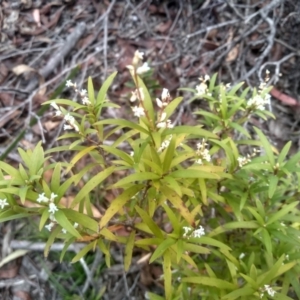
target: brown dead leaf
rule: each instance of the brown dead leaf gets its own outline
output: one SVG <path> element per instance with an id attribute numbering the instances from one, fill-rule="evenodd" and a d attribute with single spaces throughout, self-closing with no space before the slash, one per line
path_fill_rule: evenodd
<path id="1" fill-rule="evenodd" d="M 163 22 L 159 24 L 155 27 L 154 31 L 161 33 L 166 33 L 170 28 L 172 24 L 172 20 L 168 20 L 167 22 Z"/>
<path id="2" fill-rule="evenodd" d="M 226 60 L 226 62 L 230 62 L 236 60 L 237 56 L 238 58 L 239 51 L 239 47 L 240 45 L 238 44 L 232 48 L 227 55 Z"/>
<path id="3" fill-rule="evenodd" d="M 29 72 L 33 72 L 37 74 L 39 78 L 39 85 L 41 86 L 43 85 L 45 81 L 44 79 L 38 71 L 33 68 L 29 66 L 24 64 L 20 64 L 12 68 L 12 71 L 17 75 L 25 74 Z M 47 87 L 45 87 L 41 89 L 40 88 L 38 94 L 40 95 L 44 95 L 46 92 Z"/>
<path id="4" fill-rule="evenodd" d="M 273 88 L 270 93 L 272 96 L 281 101 L 285 104 L 287 105 L 294 106 L 298 106 L 300 105 L 298 101 L 294 98 L 288 95 L 281 92 L 277 89 L 273 87 Z"/>

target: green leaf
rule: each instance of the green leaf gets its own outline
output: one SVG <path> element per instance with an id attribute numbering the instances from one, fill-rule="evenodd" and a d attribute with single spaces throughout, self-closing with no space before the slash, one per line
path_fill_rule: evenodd
<path id="1" fill-rule="evenodd" d="M 149 135 L 149 133 L 146 129 L 139 125 L 135 123 L 131 122 L 127 120 L 119 119 L 106 119 L 99 121 L 93 124 L 96 125 L 100 125 L 104 124 L 117 125 L 119 126 L 131 128 L 137 130 L 137 132 L 144 133 L 148 135 Z"/>
<path id="2" fill-rule="evenodd" d="M 278 177 L 274 175 L 270 175 L 268 179 L 269 179 L 269 183 L 268 196 L 270 198 L 272 198 L 277 188 L 278 182 Z"/>
<path id="3" fill-rule="evenodd" d="M 62 228 L 67 230 L 67 232 L 68 232 L 74 236 L 78 238 L 82 237 L 81 236 L 80 234 L 74 227 L 67 218 L 62 210 L 59 210 L 55 212 L 55 217 L 58 223 Z"/>
<path id="4" fill-rule="evenodd" d="M 188 208 L 186 207 L 184 203 L 178 195 L 178 194 L 168 187 L 166 186 L 161 186 L 160 189 L 161 191 L 168 200 L 176 207 L 183 218 L 192 226 L 194 225 L 194 219 L 193 215 L 189 212 Z"/>
<path id="5" fill-rule="evenodd" d="M 106 98 L 106 95 L 108 90 L 112 83 L 114 79 L 117 74 L 117 72 L 114 72 L 105 80 L 100 89 L 98 93 L 96 102 L 96 106 L 99 106 L 99 110 L 97 114 L 97 116 L 98 118 L 101 114 L 101 110 L 103 105 Z"/>
<path id="6" fill-rule="evenodd" d="M 54 242 L 56 237 L 57 237 L 58 234 L 60 234 L 61 230 L 60 226 L 57 226 L 53 229 L 55 230 L 52 230 L 50 235 L 46 243 L 44 251 L 44 256 L 47 257 L 49 253 L 50 249 L 50 248 Z"/>
<path id="7" fill-rule="evenodd" d="M 267 225 L 269 225 L 280 219 L 286 215 L 291 211 L 298 205 L 299 201 L 296 201 L 284 206 L 278 211 L 270 216 L 266 224 Z"/>
<path id="8" fill-rule="evenodd" d="M 183 97 L 178 97 L 174 99 L 165 107 L 164 111 L 166 114 L 166 119 L 168 119 L 178 107 L 183 99 Z"/>
<path id="9" fill-rule="evenodd" d="M 252 296 L 255 292 L 256 291 L 252 288 L 248 287 L 244 287 L 242 288 L 241 288 L 229 293 L 222 297 L 222 300 L 225 299 L 223 300 L 229 299 L 227 300 L 243 299 L 247 299 L 246 296 Z"/>
<path id="10" fill-rule="evenodd" d="M 133 230 L 130 234 L 127 241 L 125 248 L 124 266 L 125 273 L 126 272 L 129 270 L 131 264 L 133 251 L 134 244 L 135 238 L 135 230 Z"/>
<path id="11" fill-rule="evenodd" d="M 271 238 L 268 231 L 264 228 L 262 228 L 262 242 L 264 245 L 269 255 L 272 255 L 272 243 Z"/>
<path id="12" fill-rule="evenodd" d="M 90 251 L 95 249 L 97 242 L 97 240 L 96 240 L 83 247 L 72 260 L 71 263 L 74 263 L 78 261 Z"/>
<path id="13" fill-rule="evenodd" d="M 264 148 L 267 156 L 272 167 L 274 167 L 275 163 L 275 160 L 271 145 L 270 144 L 270 143 L 261 130 L 255 127 L 254 128 L 254 129 L 259 137 L 262 145 Z"/>
<path id="14" fill-rule="evenodd" d="M 133 165 L 133 162 L 132 157 L 125 152 L 121 150 L 114 148 L 116 147 L 102 145 L 101 148 L 105 150 L 107 152 L 113 154 L 117 157 L 119 157 L 130 165 Z"/>
<path id="15" fill-rule="evenodd" d="M 278 160 L 279 165 L 283 163 L 286 158 L 286 155 L 287 157 L 289 151 L 292 144 L 292 142 L 290 141 L 286 144 L 285 145 L 281 151 L 278 157 L 278 158 L 277 162 Z"/>
<path id="16" fill-rule="evenodd" d="M 167 249 L 164 254 L 163 261 L 164 282 L 164 286 L 165 292 L 166 300 L 171 300 L 172 298 L 172 281 L 171 262 L 171 254 L 169 250 Z"/>
<path id="17" fill-rule="evenodd" d="M 220 176 L 217 174 L 204 171 L 208 169 L 202 168 L 204 166 L 199 166 L 199 169 L 193 169 L 197 167 L 195 167 L 183 170 L 176 170 L 168 175 L 174 178 L 181 178 L 179 179 L 188 178 L 195 178 L 214 179 L 220 179 Z"/>
<path id="18" fill-rule="evenodd" d="M 149 261 L 149 263 L 151 263 L 155 261 L 157 259 L 163 255 L 168 248 L 176 243 L 176 240 L 171 238 L 168 238 L 165 240 L 160 244 L 158 246 L 152 255 Z"/>
<path id="19" fill-rule="evenodd" d="M 164 236 L 161 230 L 157 224 L 153 221 L 147 213 L 147 212 L 142 209 L 138 206 L 135 206 L 135 209 L 140 216 L 144 222 L 149 228 L 155 236 L 155 237 L 160 238 L 164 238 Z"/>
<path id="20" fill-rule="evenodd" d="M 239 132 L 245 136 L 249 138 L 251 138 L 251 136 L 248 131 L 248 130 L 245 129 L 245 128 L 238 124 L 234 122 L 230 122 L 229 125 L 231 127 Z"/>
<path id="21" fill-rule="evenodd" d="M 90 101 L 93 106 L 95 102 L 95 95 L 94 88 L 91 76 L 89 76 L 88 79 L 88 95 L 89 101 Z"/>
<path id="22" fill-rule="evenodd" d="M 210 250 L 206 248 L 195 244 L 189 243 L 184 243 L 183 247 L 184 251 L 185 251 L 201 254 L 210 254 L 211 252 Z"/>
<path id="23" fill-rule="evenodd" d="M 219 279 L 215 278 L 200 276 L 196 276 L 198 277 L 186 277 L 181 279 L 182 282 L 193 283 L 202 285 L 207 286 L 215 287 L 221 290 L 223 289 L 230 290 L 234 290 L 237 288 L 236 285 L 233 284 L 224 280 Z"/>
<path id="24" fill-rule="evenodd" d="M 18 170 L 8 164 L 7 164 L 4 162 L 0 161 L 0 168 L 4 171 L 9 175 L 13 177 L 14 178 L 18 178 L 20 177 L 19 172 Z"/>
<path id="25" fill-rule="evenodd" d="M 218 136 L 206 130 L 205 130 L 198 126 L 190 126 L 185 125 L 181 126 L 176 126 L 175 128 L 167 129 L 165 130 L 163 134 L 165 135 L 176 134 L 191 134 L 196 136 L 199 137 L 211 138 L 218 139 Z"/>
<path id="26" fill-rule="evenodd" d="M 76 196 L 73 201 L 70 207 L 71 208 L 73 208 L 89 193 L 111 174 L 115 169 L 115 168 L 116 167 L 112 166 L 99 173 L 90 179 L 84 186 Z"/>
<path id="27" fill-rule="evenodd" d="M 100 229 L 102 229 L 111 219 L 133 196 L 143 188 L 144 188 L 144 184 L 138 184 L 140 185 L 135 185 L 129 188 L 116 198 L 114 199 L 109 207 L 106 211 L 100 222 Z"/>
<path id="28" fill-rule="evenodd" d="M 175 150 L 176 141 L 175 137 L 173 137 L 170 142 L 168 147 L 165 153 L 163 161 L 163 173 L 167 173 L 169 171 L 174 154 Z"/>
<path id="29" fill-rule="evenodd" d="M 177 217 L 173 211 L 168 205 L 163 203 L 161 206 L 162 206 L 166 213 L 170 222 L 171 222 L 173 228 L 175 233 L 179 235 L 179 234 L 181 230 L 180 221 L 178 217 Z"/>
<path id="30" fill-rule="evenodd" d="M 91 147 L 87 147 L 80 151 L 71 159 L 69 167 L 66 169 L 64 173 L 66 174 L 70 172 L 70 171 L 81 158 L 87 154 L 93 151 L 98 146 L 89 146 Z"/>
<path id="31" fill-rule="evenodd" d="M 201 194 L 201 198 L 204 205 L 208 205 L 207 196 L 207 191 L 206 187 L 205 180 L 204 178 L 199 178 L 198 181 Z"/>
<path id="32" fill-rule="evenodd" d="M 141 173 L 136 173 L 129 175 L 126 177 L 120 180 L 111 187 L 120 187 L 132 182 L 137 181 L 137 182 L 144 181 L 152 180 L 156 180 L 160 178 L 160 176 L 151 172 L 139 172 Z"/>
<path id="33" fill-rule="evenodd" d="M 26 198 L 27 192 L 29 188 L 28 186 L 22 186 L 24 187 L 20 187 L 19 194 L 20 199 L 22 204 L 24 205 Z"/>
<path id="34" fill-rule="evenodd" d="M 95 232 L 98 232 L 98 222 L 86 215 L 71 209 L 59 209 L 64 213 L 66 217 L 74 222 L 78 223 L 78 224 L 83 226 L 84 228 L 89 229 Z"/>
<path id="35" fill-rule="evenodd" d="M 57 163 L 55 166 L 52 176 L 51 181 L 51 189 L 52 191 L 56 191 L 58 190 L 60 185 L 61 171 L 61 163 Z"/>
<path id="36" fill-rule="evenodd" d="M 180 261 L 184 252 L 185 241 L 181 239 L 180 238 L 177 242 L 176 247 L 177 248 L 176 251 L 176 261 L 178 265 Z"/>

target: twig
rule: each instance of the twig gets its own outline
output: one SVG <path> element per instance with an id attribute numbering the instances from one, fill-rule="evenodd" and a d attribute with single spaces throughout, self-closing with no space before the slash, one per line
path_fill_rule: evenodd
<path id="1" fill-rule="evenodd" d="M 43 252 L 45 248 L 46 244 L 47 243 L 39 242 L 34 242 L 34 243 L 27 241 L 11 240 L 10 245 L 11 249 L 23 249 L 27 250 Z M 71 244 L 68 248 L 67 251 L 78 252 L 87 244 L 81 243 L 73 243 L 75 244 Z M 65 245 L 64 243 L 53 243 L 50 249 L 50 251 L 62 251 Z"/>

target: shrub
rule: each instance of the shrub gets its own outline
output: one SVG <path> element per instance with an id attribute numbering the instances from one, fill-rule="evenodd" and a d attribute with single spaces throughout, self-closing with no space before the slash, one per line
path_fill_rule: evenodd
<path id="1" fill-rule="evenodd" d="M 199 115 L 198 126 L 174 125 L 170 119 L 183 100 L 182 96 L 172 99 L 167 89 L 163 89 L 161 98 L 153 101 L 144 83 L 137 73 L 143 57 L 142 53 L 136 51 L 132 64 L 128 68 L 136 87 L 131 96 L 133 120 L 103 118 L 104 108 L 119 109 L 107 97 L 107 92 L 117 73 L 110 75 L 96 95 L 90 77 L 87 90 L 78 90 L 76 84 L 68 81 L 66 86 L 74 88 L 81 102 L 64 99 L 60 99 L 50 102 L 58 118 L 63 117 L 65 133 L 58 139 L 68 142 L 44 152 L 40 142 L 33 150 L 18 150 L 23 162 L 18 169 L 4 162 L 0 162 L 0 221 L 40 216 L 39 230 L 48 229 L 50 233 L 45 250 L 46 257 L 53 242 L 58 238 L 66 243 L 61 255 L 62 260 L 69 245 L 77 241 L 86 241 L 86 245 L 73 259 L 74 263 L 91 250 L 98 248 L 105 254 L 106 264 L 110 267 L 110 249 L 112 242 L 124 245 L 124 271 L 129 269 L 134 248 L 140 248 L 152 254 L 148 263 L 156 262 L 162 265 L 166 299 L 287 299 L 300 298 L 299 273 L 299 213 L 298 206 L 300 170 L 299 165 L 300 152 L 289 158 L 290 142 L 279 152 L 268 140 L 261 130 L 246 124 L 250 117 L 266 119 L 273 116 L 264 106 L 271 100 L 265 82 L 251 92 L 249 88 L 242 90 L 243 82 L 234 86 L 216 84 L 217 76 L 201 78 L 195 89 L 183 89 L 193 94 L 189 102 L 201 100 L 207 107 L 194 112 Z M 107 190 L 113 190 L 116 195 L 100 220 L 94 218 L 91 204 Z M 54 163 L 49 160 L 52 153 L 69 152 L 74 153 L 69 163 L 63 161 Z M 76 195 L 68 208 L 60 201 L 65 194 L 75 191 Z M 83 157 L 89 157 L 87 165 L 81 169 L 76 168 L 77 164 Z M 130 228 L 127 236 L 117 234 L 119 228 Z M 146 297 L 150 299 L 163 299 L 152 293 L 147 293 Z M 49 170 L 53 171 L 51 180 L 47 181 L 45 175 Z M 112 136 L 117 138 L 110 145 L 105 142 Z M 35 205 L 25 205 L 28 201 Z"/>

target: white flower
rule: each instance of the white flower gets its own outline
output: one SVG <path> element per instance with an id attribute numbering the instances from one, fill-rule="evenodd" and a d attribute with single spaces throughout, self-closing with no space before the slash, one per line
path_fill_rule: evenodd
<path id="1" fill-rule="evenodd" d="M 241 260 L 245 257 L 245 253 L 241 253 L 239 256 L 240 261 Z"/>
<path id="2" fill-rule="evenodd" d="M 74 228 L 77 228 L 79 225 L 76 221 L 74 224 Z"/>
<path id="3" fill-rule="evenodd" d="M 140 100 L 140 101 L 144 101 L 144 96 L 143 89 L 141 86 L 141 89 L 140 87 L 138 91 L 136 88 L 136 90 L 132 92 L 132 95 L 130 99 L 131 102 L 134 102 L 139 99 Z M 140 99 L 138 98 L 142 98 Z"/>
<path id="4" fill-rule="evenodd" d="M 77 132 L 79 132 L 79 127 L 75 124 L 73 124 L 74 130 Z"/>
<path id="5" fill-rule="evenodd" d="M 206 82 L 206 81 L 210 80 L 210 76 L 206 74 L 204 77 L 204 81 Z"/>
<path id="6" fill-rule="evenodd" d="M 37 199 L 37 202 L 41 203 L 42 202 L 47 202 L 45 203 L 49 202 L 49 200 L 45 195 L 45 193 L 42 193 L 41 195 L 40 193 Z"/>
<path id="7" fill-rule="evenodd" d="M 163 89 L 161 97 L 163 102 L 170 100 L 170 95 L 168 89 L 164 88 Z"/>
<path id="8" fill-rule="evenodd" d="M 72 130 L 73 128 L 71 125 L 65 124 L 64 125 L 64 130 Z"/>
<path id="9" fill-rule="evenodd" d="M 257 95 L 252 98 L 248 100 L 247 105 L 248 108 L 251 107 L 258 110 L 265 110 L 265 105 L 270 103 L 270 96 L 268 93 L 264 98 L 260 95 Z"/>
<path id="10" fill-rule="evenodd" d="M 91 104 L 90 99 L 89 101 L 88 97 L 84 96 L 82 99 L 82 101 L 83 105 L 87 105 Z"/>
<path id="11" fill-rule="evenodd" d="M 156 98 L 156 102 L 158 107 L 161 108 L 163 107 L 163 102 L 158 98 Z"/>
<path id="12" fill-rule="evenodd" d="M 203 165 L 203 160 L 200 158 L 196 160 L 195 163 L 200 164 L 198 165 Z"/>
<path id="13" fill-rule="evenodd" d="M 183 229 L 185 231 L 183 235 L 183 237 L 186 237 L 187 235 L 192 229 L 189 227 L 184 226 Z"/>
<path id="14" fill-rule="evenodd" d="M 205 235 L 205 231 L 203 227 L 200 225 L 198 230 L 197 228 L 192 234 L 192 236 L 196 238 L 200 238 L 201 236 Z"/>
<path id="15" fill-rule="evenodd" d="M 58 212 L 58 210 L 57 206 L 53 203 L 50 203 L 49 206 L 49 211 L 48 209 L 49 212 L 54 214 L 57 210 Z"/>
<path id="16" fill-rule="evenodd" d="M 150 68 L 147 62 L 144 62 L 142 66 L 137 68 L 137 74 L 142 74 L 147 72 L 151 69 Z"/>
<path id="17" fill-rule="evenodd" d="M 71 80 L 67 80 L 66 85 L 66 87 L 70 87 L 74 86 L 74 84 Z"/>
<path id="18" fill-rule="evenodd" d="M 237 162 L 238 160 L 239 166 L 240 167 L 242 167 L 251 161 L 251 159 L 247 157 L 238 157 Z"/>
<path id="19" fill-rule="evenodd" d="M 276 291 L 271 288 L 270 285 L 264 285 L 265 290 L 268 294 L 269 296 L 273 297 L 275 295 Z"/>
<path id="20" fill-rule="evenodd" d="M 51 231 L 53 227 L 55 224 L 52 222 L 47 225 L 45 225 L 45 228 L 49 231 Z"/>
<path id="21" fill-rule="evenodd" d="M 212 161 L 211 160 L 211 155 L 209 154 L 209 150 L 205 148 L 208 144 L 206 143 L 204 139 L 203 138 L 201 143 L 197 143 L 197 148 L 196 155 L 199 156 L 196 161 L 196 163 L 200 164 L 204 164 L 203 163 L 202 159 L 208 162 Z"/>
<path id="22" fill-rule="evenodd" d="M 160 117 L 160 120 L 161 122 L 165 120 L 167 115 L 166 112 L 163 112 Z"/>
<path id="23" fill-rule="evenodd" d="M 10 205 L 7 203 L 7 199 L 6 198 L 4 199 L 0 199 L 0 205 L 1 209 L 2 209 L 6 208 L 4 207 Z"/>
<path id="24" fill-rule="evenodd" d="M 67 232 L 67 230 L 63 228 L 62 229 L 62 233 L 66 234 Z"/>
<path id="25" fill-rule="evenodd" d="M 132 150 L 130 153 L 131 158 L 132 157 L 134 156 L 134 152 Z"/>
<path id="26" fill-rule="evenodd" d="M 50 202 L 53 202 L 56 197 L 58 197 L 58 195 L 57 195 L 52 192 L 50 196 Z"/>
<path id="27" fill-rule="evenodd" d="M 136 50 L 134 54 L 133 60 L 132 61 L 132 65 L 136 67 L 137 66 L 139 62 L 143 60 L 144 53 L 143 52 L 139 52 L 139 50 Z"/>
<path id="28" fill-rule="evenodd" d="M 80 92 L 81 97 L 83 97 L 87 95 L 87 90 L 86 89 L 82 89 Z"/>
<path id="29" fill-rule="evenodd" d="M 71 124 L 74 124 L 75 120 L 75 118 L 68 113 L 68 115 L 67 113 L 64 117 L 65 121 L 67 121 Z"/>
<path id="30" fill-rule="evenodd" d="M 207 86 L 205 82 L 201 82 L 200 84 L 196 86 L 197 94 L 197 96 L 204 96 L 202 95 L 206 94 L 207 90 Z"/>
<path id="31" fill-rule="evenodd" d="M 167 148 L 169 146 L 170 142 L 170 140 L 165 140 L 161 145 L 159 149 L 157 150 L 160 152 Z"/>
<path id="32" fill-rule="evenodd" d="M 144 108 L 142 107 L 134 106 L 136 107 L 132 107 L 133 113 L 134 111 L 134 116 L 138 117 L 145 116 Z"/>
<path id="33" fill-rule="evenodd" d="M 54 222 L 58 222 L 57 221 L 54 214 L 52 213 L 49 215 L 49 219 Z"/>
<path id="34" fill-rule="evenodd" d="M 61 116 L 62 114 L 63 113 L 59 110 L 57 110 L 56 112 L 55 110 L 55 114 L 56 118 L 57 116 Z"/>
<path id="35" fill-rule="evenodd" d="M 155 126 L 158 128 L 173 128 L 174 126 L 171 122 L 171 120 L 168 120 L 164 122 L 160 122 Z"/>

